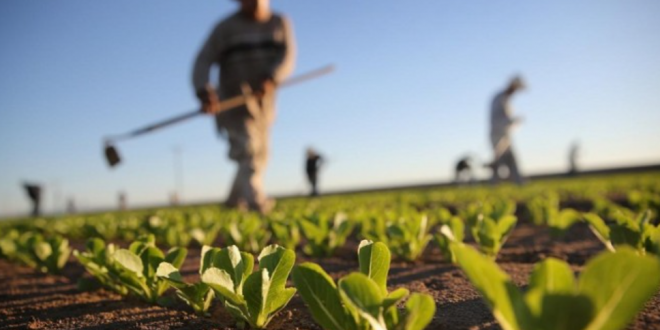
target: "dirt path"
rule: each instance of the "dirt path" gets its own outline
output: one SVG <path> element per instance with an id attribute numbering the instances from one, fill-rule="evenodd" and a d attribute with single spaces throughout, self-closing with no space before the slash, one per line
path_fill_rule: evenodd
<path id="1" fill-rule="evenodd" d="M 0 329 L 232 329 L 232 318 L 215 302 L 210 318 L 196 317 L 186 305 L 179 303 L 169 308 L 152 306 L 134 298 L 120 296 L 104 290 L 92 292 L 79 292 L 76 287 L 76 279 L 86 275 L 83 268 L 71 259 L 62 276 L 47 275 L 0 260 Z M 414 263 L 393 262 L 389 282 L 390 288 L 405 287 L 414 292 L 428 293 L 434 297 L 437 305 L 437 312 L 429 329 L 500 329 L 476 291 L 459 269 L 443 261 L 433 241 L 421 260 Z M 519 224 L 499 256 L 498 263 L 513 279 L 517 285 L 524 286 L 535 262 L 547 257 L 555 257 L 569 262 L 577 272 L 587 260 L 602 250 L 602 246 L 583 224 L 573 227 L 565 238 L 557 240 L 550 237 L 547 230 L 527 224 Z M 335 279 L 357 269 L 355 250 L 357 242 L 353 241 L 331 258 L 311 259 L 299 255 L 297 262 L 310 261 L 319 263 Z M 319 329 L 313 322 L 300 298 L 296 296 L 284 311 L 273 320 L 269 329 Z M 657 294 L 628 328 L 636 330 L 660 329 L 660 294 Z M 183 274 L 189 280 L 196 280 L 199 261 L 199 249 L 192 248 L 183 268 Z"/>

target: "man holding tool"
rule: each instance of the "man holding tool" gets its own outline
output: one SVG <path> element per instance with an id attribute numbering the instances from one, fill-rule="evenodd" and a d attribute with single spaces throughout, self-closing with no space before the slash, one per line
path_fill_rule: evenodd
<path id="1" fill-rule="evenodd" d="M 238 164 L 238 170 L 228 198 L 225 204 L 230 207 L 239 207 L 266 213 L 273 207 L 274 201 L 267 198 L 263 190 L 262 181 L 268 157 L 269 130 L 275 116 L 275 88 L 292 72 L 295 59 L 295 42 L 291 25 L 288 19 L 270 11 L 269 0 L 239 0 L 240 8 L 238 12 L 224 19 L 215 27 L 196 58 L 193 71 L 193 84 L 204 112 L 215 115 L 217 128 L 221 135 L 226 135 L 230 146 L 229 157 Z M 244 105 L 225 111 L 221 111 L 220 101 L 242 94 L 249 98 Z M 220 68 L 219 88 L 215 88 L 209 84 L 210 69 L 216 63 Z"/>
<path id="2" fill-rule="evenodd" d="M 517 92 L 525 88 L 525 84 L 521 78 L 516 76 L 509 83 L 506 89 L 496 95 L 492 102 L 490 115 L 491 115 L 490 139 L 494 150 L 494 159 L 490 166 L 493 172 L 492 182 L 495 183 L 501 179 L 500 170 L 502 166 L 506 167 L 509 173 L 508 177 L 518 184 L 522 184 L 523 180 L 519 172 L 516 160 L 511 147 L 511 132 L 514 127 L 520 124 L 521 118 L 517 117 L 513 117 L 510 101 L 511 97 Z"/>

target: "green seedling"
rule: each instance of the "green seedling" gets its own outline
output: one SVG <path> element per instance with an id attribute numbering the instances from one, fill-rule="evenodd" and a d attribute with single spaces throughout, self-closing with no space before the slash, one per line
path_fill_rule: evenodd
<path id="1" fill-rule="evenodd" d="M 500 250 L 512 232 L 517 222 L 517 218 L 513 215 L 505 215 L 497 220 L 487 217 L 480 216 L 478 216 L 474 225 L 470 228 L 473 238 L 477 243 L 480 250 L 491 258 L 495 259 Z"/>
<path id="2" fill-rule="evenodd" d="M 340 279 L 336 285 L 332 279 L 320 266 L 314 263 L 304 263 L 295 267 L 293 271 L 293 280 L 314 319 L 325 330 L 352 330 L 365 329 L 384 330 L 389 329 L 420 330 L 427 326 L 431 321 L 435 312 L 435 304 L 431 296 L 420 294 L 412 294 L 404 306 L 404 311 L 400 312 L 397 308 L 397 304 L 403 301 L 409 294 L 408 290 L 402 288 L 391 292 L 387 292 L 387 279 L 391 260 L 390 252 L 386 245 L 365 240 L 361 242 L 358 252 L 360 272 L 352 273 Z"/>
<path id="3" fill-rule="evenodd" d="M 528 203 L 528 207 L 532 216 L 533 222 L 537 225 L 545 225 L 549 227 L 552 235 L 555 237 L 563 236 L 568 229 L 575 223 L 580 221 L 581 217 L 580 213 L 573 209 L 568 208 L 560 210 L 560 201 L 559 196 L 555 193 L 548 193 L 543 196 L 534 198 Z"/>
<path id="4" fill-rule="evenodd" d="M 121 269 L 115 264 L 113 256 L 117 248 L 112 244 L 106 245 L 102 239 L 98 238 L 91 238 L 86 243 L 86 250 L 82 252 L 75 250 L 73 254 L 88 272 L 103 286 L 122 295 L 128 295 L 128 288 L 124 285 L 119 276 Z M 84 290 L 88 288 L 89 283 L 85 281 L 79 281 L 79 287 Z"/>
<path id="5" fill-rule="evenodd" d="M 276 239 L 279 244 L 286 248 L 294 251 L 300 242 L 301 238 L 300 231 L 299 227 L 295 221 L 286 221 L 270 220 L 270 228 Z"/>
<path id="6" fill-rule="evenodd" d="M 219 297 L 223 299 L 225 308 L 236 318 L 238 328 L 244 328 L 246 323 L 252 328 L 259 329 L 264 329 L 276 314 L 286 306 L 295 293 L 297 289 L 285 287 L 287 279 L 295 262 L 295 253 L 276 245 L 270 245 L 263 249 L 258 257 L 260 270 L 252 273 L 254 259 L 251 254 L 242 252 L 235 246 L 220 250 L 209 256 L 212 266 L 206 269 L 202 275 L 202 282 L 211 287 Z"/>
<path id="7" fill-rule="evenodd" d="M 345 214 L 340 212 L 331 217 L 325 216 L 315 216 L 308 219 L 302 219 L 298 222 L 308 243 L 303 247 L 303 252 L 311 256 L 322 257 L 331 256 L 336 248 L 343 245 L 348 237 L 352 232 L 356 224 L 347 218 Z"/>
<path id="8" fill-rule="evenodd" d="M 266 246 L 271 237 L 271 233 L 267 229 L 266 224 L 259 216 L 252 214 L 246 214 L 237 218 L 233 218 L 226 228 L 225 238 L 229 245 L 235 245 L 241 250 L 256 253 Z"/>
<path id="9" fill-rule="evenodd" d="M 192 308 L 199 315 L 208 315 L 208 310 L 214 298 L 214 292 L 207 283 L 200 282 L 191 284 L 184 281 L 180 273 L 179 269 L 170 263 L 166 262 L 162 262 L 157 269 L 156 275 L 169 283 L 176 291 L 178 297 Z M 216 266 L 216 263 L 220 264 L 221 257 L 219 257 L 222 253 L 221 249 L 215 248 L 208 246 L 203 246 L 201 255 L 199 272 L 202 276 L 206 270 Z"/>
<path id="10" fill-rule="evenodd" d="M 615 253 L 605 252 L 588 261 L 577 282 L 568 263 L 552 258 L 536 264 L 530 278 L 530 283 L 525 293 L 520 291 L 511 280 L 507 274 L 502 271 L 492 259 L 484 256 L 469 246 L 454 242 L 452 248 L 457 257 L 458 263 L 472 283 L 482 295 L 494 316 L 505 330 L 537 329 L 542 330 L 612 330 L 623 329 L 644 306 L 645 302 L 656 293 L 660 284 L 660 259 L 638 255 L 630 248 L 623 248 Z"/>
<path id="11" fill-rule="evenodd" d="M 161 299 L 162 295 L 169 286 L 168 282 L 160 277 L 156 276 L 156 271 L 159 265 L 163 262 L 167 262 L 178 268 L 182 265 L 187 253 L 186 249 L 177 247 L 170 249 L 166 255 L 155 246 L 155 239 L 153 235 L 149 235 L 138 240 L 130 245 L 129 249 L 118 249 L 111 255 L 115 263 L 118 267 L 118 278 L 129 291 L 137 296 L 150 303 L 168 304 L 167 299 Z"/>
<path id="12" fill-rule="evenodd" d="M 456 217 L 452 217 L 446 222 L 448 223 L 442 225 L 440 229 L 440 233 L 435 235 L 435 240 L 439 246 L 442 254 L 446 261 L 448 261 L 454 264 L 456 263 L 456 258 L 451 249 L 450 248 L 450 242 L 463 242 L 465 233 L 465 226 L 463 222 L 460 218 Z"/>
<path id="13" fill-rule="evenodd" d="M 17 231 L 9 231 L 0 241 L 0 247 L 1 255 L 10 260 L 16 261 L 27 266 L 38 270 L 45 273 L 59 274 L 66 264 L 71 253 L 68 240 L 58 236 L 54 236 L 46 239 L 40 234 L 35 232 L 29 231 L 19 235 Z"/>
<path id="14" fill-rule="evenodd" d="M 393 254 L 408 261 L 414 261 L 421 255 L 432 238 L 430 232 L 430 228 L 427 217 L 423 215 L 412 218 L 401 218 L 400 220 L 389 225 L 386 230 L 388 239 L 387 242 Z"/>
<path id="15" fill-rule="evenodd" d="M 631 216 L 619 213 L 614 217 L 615 221 L 608 224 L 598 215 L 594 213 L 588 213 L 584 214 L 584 220 L 588 223 L 590 228 L 597 238 L 605 245 L 608 250 L 613 251 L 617 250 L 620 246 L 630 246 L 640 254 L 652 253 L 659 254 L 660 250 L 660 225 L 655 226 L 649 222 L 651 215 L 651 211 L 641 212 L 638 216 Z"/>

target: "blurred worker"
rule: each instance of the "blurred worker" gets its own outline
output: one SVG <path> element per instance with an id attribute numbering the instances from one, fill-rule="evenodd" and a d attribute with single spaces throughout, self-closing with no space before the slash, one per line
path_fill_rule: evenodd
<path id="1" fill-rule="evenodd" d="M 268 0 L 240 0 L 240 9 L 217 24 L 204 44 L 195 61 L 193 72 L 193 84 L 204 112 L 215 115 L 218 132 L 223 136 L 227 135 L 230 148 L 228 157 L 237 163 L 238 169 L 228 198 L 224 204 L 230 207 L 247 208 L 265 213 L 274 206 L 274 201 L 267 198 L 263 190 L 262 183 L 268 158 L 269 138 L 269 131 L 275 115 L 275 89 L 293 70 L 295 58 L 295 43 L 291 24 L 287 18 L 271 12 Z M 254 97 L 249 97 L 246 105 L 220 112 L 220 101 L 246 93 L 254 91 Z M 209 83 L 209 74 L 213 65 L 219 65 L 219 86 L 216 88 Z"/>
<path id="2" fill-rule="evenodd" d="M 67 214 L 75 214 L 77 209 L 76 210 L 75 201 L 73 197 L 70 197 L 67 201 Z"/>
<path id="3" fill-rule="evenodd" d="M 29 183 L 23 183 L 23 186 L 33 206 L 31 215 L 35 217 L 40 215 L 40 204 L 42 192 L 42 188 L 38 185 Z"/>
<path id="4" fill-rule="evenodd" d="M 118 197 L 119 210 L 123 211 L 127 210 L 127 200 L 126 193 L 124 192 L 119 192 Z"/>
<path id="5" fill-rule="evenodd" d="M 311 191 L 310 196 L 318 196 L 318 190 L 317 186 L 318 180 L 318 172 L 323 162 L 323 158 L 312 148 L 308 148 L 306 154 L 306 171 L 309 182 L 311 187 Z"/>
<path id="6" fill-rule="evenodd" d="M 569 175 L 573 175 L 577 174 L 578 170 L 577 161 L 579 154 L 579 142 L 575 141 L 571 146 L 569 153 Z"/>
<path id="7" fill-rule="evenodd" d="M 491 142 L 494 152 L 494 159 L 490 166 L 493 172 L 492 181 L 495 183 L 502 179 L 501 171 L 503 166 L 508 172 L 508 178 L 519 184 L 523 183 L 514 154 L 512 150 L 511 134 L 512 130 L 515 126 L 519 125 L 522 120 L 520 117 L 513 117 L 513 111 L 510 104 L 511 97 L 517 92 L 525 88 L 525 84 L 521 78 L 517 76 L 512 79 L 504 90 L 496 95 L 492 102 L 490 117 L 490 136 Z"/>
<path id="8" fill-rule="evenodd" d="M 472 183 L 474 180 L 472 169 L 472 160 L 470 156 L 466 156 L 461 158 L 456 165 L 455 172 L 455 181 L 457 184 L 466 183 Z"/>

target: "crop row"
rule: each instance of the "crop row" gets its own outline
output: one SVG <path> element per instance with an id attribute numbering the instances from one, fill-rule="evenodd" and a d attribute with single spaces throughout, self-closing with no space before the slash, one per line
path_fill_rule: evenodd
<path id="1" fill-rule="evenodd" d="M 388 292 L 387 277 L 391 257 L 410 261 L 418 259 L 434 240 L 446 260 L 459 266 L 484 298 L 502 327 L 506 329 L 619 329 L 624 327 L 658 289 L 660 265 L 660 229 L 658 214 L 660 207 L 660 180 L 648 180 L 634 179 L 572 183 L 568 186 L 539 185 L 520 189 L 508 187 L 491 190 L 479 188 L 381 194 L 309 201 L 291 200 L 279 205 L 276 213 L 266 217 L 205 206 L 6 222 L 0 226 L 0 256 L 46 272 L 59 272 L 72 252 L 65 237 L 76 240 L 87 239 L 85 251 L 73 251 L 74 257 L 97 279 L 93 282 L 79 281 L 83 289 L 99 284 L 122 295 L 135 295 L 150 303 L 169 305 L 168 296 L 162 294 L 170 287 L 198 314 L 204 315 L 216 300 L 236 319 L 237 325 L 263 329 L 297 292 L 306 304 L 314 320 L 324 329 L 422 329 L 431 321 L 436 306 L 432 298 L 422 294 L 410 294 L 404 288 Z M 553 236 L 562 236 L 576 223 L 585 222 L 607 250 L 588 262 L 577 281 L 568 265 L 551 257 L 536 265 L 525 293 L 520 291 L 494 261 L 519 220 L 519 216 L 536 225 L 547 227 Z M 335 281 L 318 265 L 309 263 L 295 265 L 296 250 L 315 257 L 330 256 L 350 238 L 363 240 L 358 250 L 359 271 Z M 179 270 L 186 256 L 188 245 L 201 245 L 200 280 L 195 283 L 185 282 Z M 132 242 L 126 250 L 106 241 Z M 165 253 L 156 246 L 156 241 L 172 248 Z M 291 271 L 294 287 L 285 287 Z M 464 241 L 476 244 L 478 252 Z"/>

